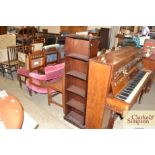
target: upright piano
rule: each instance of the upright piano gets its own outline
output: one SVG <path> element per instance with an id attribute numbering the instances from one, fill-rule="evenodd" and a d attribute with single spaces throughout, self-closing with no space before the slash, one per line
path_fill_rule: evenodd
<path id="1" fill-rule="evenodd" d="M 126 115 L 127 111 L 131 109 L 134 104 L 139 100 L 139 102 L 144 92 L 148 92 L 151 84 L 152 78 L 152 71 L 143 67 L 142 63 L 143 54 L 143 50 L 133 47 L 125 47 L 117 51 L 111 52 L 107 54 L 99 56 L 94 58 L 89 61 L 89 65 L 88 88 L 87 96 L 86 119 L 86 128 L 113 128 L 115 117 L 119 115 L 122 119 Z"/>

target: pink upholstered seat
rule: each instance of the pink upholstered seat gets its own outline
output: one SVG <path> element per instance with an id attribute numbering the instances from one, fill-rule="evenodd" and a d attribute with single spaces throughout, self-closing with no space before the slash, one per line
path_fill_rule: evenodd
<path id="1" fill-rule="evenodd" d="M 46 66 L 44 70 L 45 72 L 46 73 L 42 75 L 42 74 L 31 72 L 29 73 L 29 77 L 26 81 L 26 86 L 28 87 L 30 95 L 32 95 L 32 94 L 31 90 L 32 91 L 39 93 L 44 93 L 42 94 L 47 93 L 47 94 L 52 93 L 56 93 L 54 92 L 56 91 L 52 90 L 51 89 L 49 93 L 46 85 L 46 83 L 47 81 L 52 83 L 53 82 L 62 77 L 64 73 L 64 63 L 60 64 L 59 64 L 52 66 Z"/>
<path id="2" fill-rule="evenodd" d="M 28 71 L 25 67 L 21 67 L 17 70 L 17 74 L 24 75 L 22 76 L 29 77 L 29 69 Z"/>

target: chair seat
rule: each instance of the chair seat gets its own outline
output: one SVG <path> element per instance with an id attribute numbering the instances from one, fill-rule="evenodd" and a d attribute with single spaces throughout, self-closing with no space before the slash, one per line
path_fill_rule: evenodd
<path id="1" fill-rule="evenodd" d="M 38 87 L 34 85 L 30 84 L 30 80 L 28 78 L 26 81 L 26 86 L 30 89 L 38 93 L 45 94 L 49 93 L 48 92 L 47 88 L 39 87 Z M 55 93 L 55 91 L 51 89 L 50 92 L 51 93 Z"/>
<path id="2" fill-rule="evenodd" d="M 10 61 L 10 65 L 13 66 L 14 65 L 18 65 L 18 61 L 16 60 L 12 61 Z M 9 62 L 7 61 L 5 61 L 0 64 L 4 65 L 9 65 Z"/>
<path id="3" fill-rule="evenodd" d="M 29 70 L 25 69 L 27 68 L 21 67 L 23 68 L 19 68 L 17 71 L 17 74 L 20 75 L 27 77 L 29 77 Z"/>

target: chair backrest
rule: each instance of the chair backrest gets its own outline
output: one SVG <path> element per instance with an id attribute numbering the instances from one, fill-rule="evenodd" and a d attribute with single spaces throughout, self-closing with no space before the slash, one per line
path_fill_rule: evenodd
<path id="1" fill-rule="evenodd" d="M 23 47 L 23 53 L 28 54 L 33 52 L 34 50 L 34 45 L 26 45 L 24 46 Z"/>
<path id="2" fill-rule="evenodd" d="M 34 45 L 24 45 L 26 46 L 21 46 L 21 48 L 22 49 L 18 50 L 18 56 L 19 66 L 24 67 L 25 65 L 27 69 L 28 67 L 26 66 L 29 66 L 28 59 L 28 57 L 27 57 L 29 53 L 33 53 L 34 49 Z"/>
<path id="3" fill-rule="evenodd" d="M 8 48 L 7 46 L 7 51 L 8 63 L 10 67 L 10 62 L 13 61 L 18 61 L 18 52 L 21 51 L 22 51 L 22 46 L 9 46 Z"/>
<path id="4" fill-rule="evenodd" d="M 30 44 L 34 46 L 34 51 L 42 50 L 43 48 L 43 43 L 32 43 L 34 44 Z"/>
<path id="5" fill-rule="evenodd" d="M 52 65 L 50 66 L 46 66 L 44 70 L 45 70 L 46 80 L 55 79 L 59 78 L 63 76 L 64 72 L 65 63 L 61 63 L 61 64 Z"/>
<path id="6" fill-rule="evenodd" d="M 56 62 L 59 63 L 60 59 L 60 53 L 58 52 L 56 47 L 50 47 L 46 49 L 44 47 L 43 51 L 45 51 L 46 55 L 46 65 L 51 64 Z"/>
<path id="7" fill-rule="evenodd" d="M 44 69 L 46 62 L 46 56 L 44 51 L 36 51 L 30 54 L 28 54 L 29 69 L 30 71 L 35 70 L 37 70 L 43 67 Z"/>
<path id="8" fill-rule="evenodd" d="M 49 92 L 47 90 L 47 81 L 49 82 L 53 82 L 58 79 L 62 77 L 63 77 L 64 73 L 64 63 L 60 64 L 59 64 L 52 66 L 46 66 L 44 70 L 46 74 L 42 75 L 38 73 L 34 72 L 29 73 L 29 78 L 26 82 L 26 85 L 32 90 L 39 93 L 45 93 Z"/>

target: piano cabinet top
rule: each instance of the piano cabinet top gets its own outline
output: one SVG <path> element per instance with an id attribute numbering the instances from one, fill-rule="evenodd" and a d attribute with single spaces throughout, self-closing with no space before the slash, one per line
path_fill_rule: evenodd
<path id="1" fill-rule="evenodd" d="M 114 72 L 121 68 L 121 67 L 126 65 L 127 64 L 131 61 L 135 59 L 135 58 L 140 59 L 142 58 L 144 51 L 143 53 L 143 49 L 141 49 L 134 47 L 124 47 L 119 50 L 108 53 L 104 55 L 101 55 L 97 57 L 91 59 L 90 61 L 95 61 L 95 62 L 107 65 L 110 65 L 112 67 L 113 71 Z"/>

